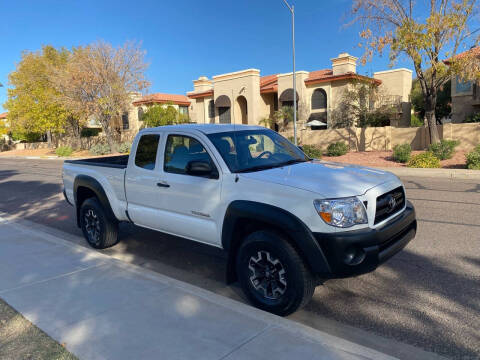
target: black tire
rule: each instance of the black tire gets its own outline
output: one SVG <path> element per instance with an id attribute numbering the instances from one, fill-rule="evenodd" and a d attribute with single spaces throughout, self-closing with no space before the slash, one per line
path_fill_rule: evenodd
<path id="1" fill-rule="evenodd" d="M 238 279 L 245 294 L 253 305 L 263 310 L 282 316 L 288 315 L 307 304 L 312 298 L 317 282 L 301 257 L 296 250 L 281 234 L 271 231 L 258 231 L 249 235 L 240 246 L 237 255 L 236 268 Z M 270 266 L 268 272 L 264 269 Z"/>
<path id="2" fill-rule="evenodd" d="M 118 241 L 118 222 L 108 219 L 102 206 L 96 198 L 87 198 L 82 204 L 80 210 L 80 225 L 85 238 L 91 247 L 98 249 L 104 249 L 115 245 Z"/>

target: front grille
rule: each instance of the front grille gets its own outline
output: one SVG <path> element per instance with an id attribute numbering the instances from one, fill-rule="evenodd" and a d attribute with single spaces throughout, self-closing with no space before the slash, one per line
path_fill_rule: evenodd
<path id="1" fill-rule="evenodd" d="M 374 224 L 376 224 L 388 218 L 396 213 L 402 209 L 405 205 L 405 195 L 403 187 L 398 187 L 376 198 L 376 210 Z"/>

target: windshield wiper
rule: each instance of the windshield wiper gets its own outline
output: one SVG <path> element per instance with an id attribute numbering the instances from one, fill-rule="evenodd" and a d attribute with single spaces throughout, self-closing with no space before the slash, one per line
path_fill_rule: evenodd
<path id="1" fill-rule="evenodd" d="M 236 173 L 252 172 L 256 171 L 265 170 L 273 168 L 278 167 L 278 164 L 270 164 L 268 165 L 259 165 L 243 169 L 236 171 Z"/>
<path id="2" fill-rule="evenodd" d="M 300 159 L 292 159 L 285 162 L 274 164 L 259 165 L 243 169 L 236 171 L 236 173 L 252 172 L 264 170 L 281 167 L 288 165 L 292 165 L 293 164 L 302 162 L 306 162 L 308 160 Z"/>
<path id="3" fill-rule="evenodd" d="M 307 162 L 307 160 L 303 159 L 293 159 L 289 160 L 285 162 L 279 164 L 279 166 L 291 165 L 297 163 Z"/>

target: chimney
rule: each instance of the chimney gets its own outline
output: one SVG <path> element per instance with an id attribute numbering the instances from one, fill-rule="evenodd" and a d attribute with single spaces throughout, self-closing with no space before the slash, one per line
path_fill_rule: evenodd
<path id="1" fill-rule="evenodd" d="M 340 53 L 337 58 L 332 58 L 331 61 L 332 61 L 332 65 L 333 75 L 340 75 L 348 73 L 356 73 L 356 62 L 358 58 L 355 57 L 347 53 Z"/>
<path id="2" fill-rule="evenodd" d="M 213 87 L 212 82 L 205 76 L 200 76 L 198 79 L 193 81 L 194 85 L 194 91 L 199 92 L 211 90 Z"/>

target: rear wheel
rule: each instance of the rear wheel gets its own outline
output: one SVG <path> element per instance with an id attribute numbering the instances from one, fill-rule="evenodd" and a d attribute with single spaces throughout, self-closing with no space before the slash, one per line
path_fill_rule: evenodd
<path id="1" fill-rule="evenodd" d="M 108 219 L 102 206 L 96 198 L 89 198 L 82 203 L 80 210 L 80 223 L 82 231 L 89 245 L 97 249 L 104 249 L 115 245 L 118 241 L 118 222 Z"/>
<path id="2" fill-rule="evenodd" d="M 248 299 L 258 308 L 283 316 L 289 315 L 309 302 L 314 292 L 316 284 L 315 279 L 294 247 L 280 234 L 268 231 L 258 231 L 249 235 L 240 246 L 237 256 L 236 268 L 238 277 L 243 290 Z"/>

